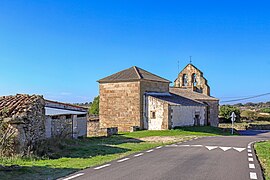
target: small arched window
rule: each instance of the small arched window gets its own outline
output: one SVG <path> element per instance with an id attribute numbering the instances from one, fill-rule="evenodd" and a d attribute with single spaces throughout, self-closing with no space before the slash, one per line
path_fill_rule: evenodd
<path id="1" fill-rule="evenodd" d="M 192 83 L 195 88 L 197 85 L 197 78 L 195 73 L 193 74 L 192 75 Z"/>
<path id="2" fill-rule="evenodd" d="M 183 76 L 183 86 L 187 86 L 188 84 L 188 77 L 185 73 Z"/>

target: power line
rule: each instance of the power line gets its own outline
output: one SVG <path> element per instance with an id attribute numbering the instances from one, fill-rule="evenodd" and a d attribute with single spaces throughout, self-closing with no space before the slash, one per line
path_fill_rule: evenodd
<path id="1" fill-rule="evenodd" d="M 270 93 L 264 93 L 266 94 L 262 94 L 253 96 L 250 97 L 237 99 L 225 101 L 221 101 L 222 103 L 233 102 L 245 100 L 251 99 L 264 96 L 270 95 Z"/>

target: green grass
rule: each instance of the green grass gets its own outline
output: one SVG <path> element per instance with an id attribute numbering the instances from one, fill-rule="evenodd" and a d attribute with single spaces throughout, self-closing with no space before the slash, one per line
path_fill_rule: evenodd
<path id="1" fill-rule="evenodd" d="M 268 142 L 260 142 L 255 144 L 255 147 L 257 155 L 259 158 L 259 160 L 262 166 L 264 171 L 264 175 L 266 180 L 270 180 L 270 141 L 266 141 Z"/>
<path id="2" fill-rule="evenodd" d="M 146 130 L 142 131 L 138 131 L 130 133 L 125 133 L 123 134 L 127 137 L 136 138 L 140 138 L 152 136 L 207 136 L 226 135 L 230 135 L 230 132 L 225 132 L 218 128 L 206 126 L 202 126 L 204 127 L 184 127 L 173 130 L 147 131 Z"/>
<path id="3" fill-rule="evenodd" d="M 172 142 L 150 142 L 139 139 L 152 136 L 169 136 L 185 138 L 188 137 L 203 136 L 226 135 L 228 134 L 217 128 L 209 127 L 187 127 L 174 130 L 154 131 L 140 131 L 129 133 L 124 133 L 107 138 L 105 137 L 88 138 L 75 140 L 67 140 L 59 142 L 52 140 L 44 146 L 49 146 L 47 157 L 27 159 L 19 158 L 0 158 L 0 164 L 4 165 L 4 166 L 19 165 L 19 168 L 11 171 L 0 171 L 0 179 L 25 179 L 23 180 L 32 179 L 55 179 L 69 174 L 82 169 L 102 164 L 125 156 L 134 153 L 162 145 L 167 144 Z"/>

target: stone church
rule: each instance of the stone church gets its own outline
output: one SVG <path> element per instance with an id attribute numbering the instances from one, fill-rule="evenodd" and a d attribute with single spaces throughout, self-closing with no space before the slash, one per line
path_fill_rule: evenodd
<path id="1" fill-rule="evenodd" d="M 135 66 L 124 70 L 99 80 L 100 102 L 100 110 L 99 115 L 101 128 L 118 127 L 118 131 L 129 131 L 135 128 L 153 130 L 158 130 L 169 129 L 182 126 L 203 126 L 205 125 L 218 126 L 218 110 L 219 100 L 210 96 L 210 88 L 207 83 L 207 81 L 203 76 L 202 72 L 192 64 L 188 64 L 179 74 L 177 78 L 174 82 L 174 86 L 170 87 L 170 81 L 140 68 Z"/>

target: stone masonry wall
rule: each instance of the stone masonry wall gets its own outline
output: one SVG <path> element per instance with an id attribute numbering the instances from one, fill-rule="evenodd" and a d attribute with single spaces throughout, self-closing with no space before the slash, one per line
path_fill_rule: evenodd
<path id="1" fill-rule="evenodd" d="M 144 120 L 144 113 L 143 115 L 144 110 L 143 107 L 144 109 L 143 103 L 144 105 L 144 93 L 147 92 L 169 92 L 169 83 L 153 81 L 142 80 L 140 84 L 140 95 L 141 93 L 140 100 L 140 108 L 141 106 L 140 113 L 141 124 L 140 128 L 143 129 L 144 127 L 144 123 L 143 118 Z"/>
<path id="2" fill-rule="evenodd" d="M 171 105 L 171 109 L 172 109 L 171 113 L 172 119 L 172 128 L 177 127 L 190 126 L 194 126 L 195 124 L 195 115 L 199 115 L 199 125 L 201 125 L 201 126 L 205 125 L 205 106 L 187 106 Z"/>
<path id="3" fill-rule="evenodd" d="M 100 120 L 100 128 L 118 127 L 118 131 L 130 131 L 132 126 L 139 126 L 142 130 L 144 126 L 143 123 L 143 97 L 145 92 L 169 92 L 169 83 L 167 83 L 152 81 L 140 80 L 142 81 L 130 82 L 106 83 L 100 83 L 100 115 L 99 113 Z"/>
<path id="4" fill-rule="evenodd" d="M 100 128 L 104 128 L 117 127 L 119 131 L 130 131 L 130 126 L 141 126 L 140 115 L 141 106 L 140 101 L 141 96 L 140 95 L 140 81 L 130 82 L 106 83 L 100 83 L 99 87 L 100 91 L 100 102 L 99 106 L 100 112 L 99 111 L 100 124 Z"/>
<path id="5" fill-rule="evenodd" d="M 163 108 L 164 109 L 163 112 L 163 118 L 164 116 L 162 123 L 162 130 L 172 129 L 171 128 L 171 112 L 170 114 L 171 110 L 170 105 L 168 103 L 164 103 Z"/>
<path id="6" fill-rule="evenodd" d="M 90 137 L 95 136 L 99 136 L 100 134 L 100 123 L 99 119 L 96 119 L 92 120 L 88 120 L 87 123 L 87 136 Z"/>
<path id="7" fill-rule="evenodd" d="M 58 117 L 54 119 L 53 117 L 51 120 L 51 137 L 71 138 L 72 136 L 73 130 L 72 118 L 66 118 L 66 116 L 65 115 L 59 116 Z"/>
<path id="8" fill-rule="evenodd" d="M 219 121 L 218 117 L 219 111 L 219 101 L 217 100 L 198 100 L 208 105 L 210 109 L 210 115 L 209 119 L 210 123 L 211 126 L 218 127 Z"/>
<path id="9" fill-rule="evenodd" d="M 207 80 L 203 77 L 203 73 L 191 64 L 188 64 L 184 70 L 180 72 L 177 78 L 174 82 L 174 86 L 177 87 L 192 89 L 194 91 L 200 92 L 207 95 L 210 95 L 210 88 L 207 83 Z M 183 77 L 186 73 L 188 79 L 187 84 L 187 86 L 183 86 Z M 195 87 L 193 86 L 192 77 L 193 74 L 196 74 L 196 80 L 197 84 Z"/>
<path id="10" fill-rule="evenodd" d="M 166 116 L 166 115 L 164 111 L 165 108 L 164 107 L 166 104 L 166 102 L 160 100 L 154 97 L 148 96 L 146 98 L 146 115 L 144 120 L 145 124 L 145 129 L 152 130 L 160 130 L 163 128 L 164 124 L 163 122 Z M 155 112 L 155 117 L 151 117 L 151 113 Z"/>
<path id="11" fill-rule="evenodd" d="M 30 154 L 37 143 L 42 140 L 45 139 L 45 105 L 44 99 L 40 96 L 36 96 L 36 98 L 30 106 L 23 112 L 17 115 L 15 115 L 11 118 L 8 118 L 9 120 L 10 125 L 15 129 L 16 129 L 15 139 L 15 143 L 16 147 L 14 147 L 16 153 L 19 154 L 23 155 Z"/>

